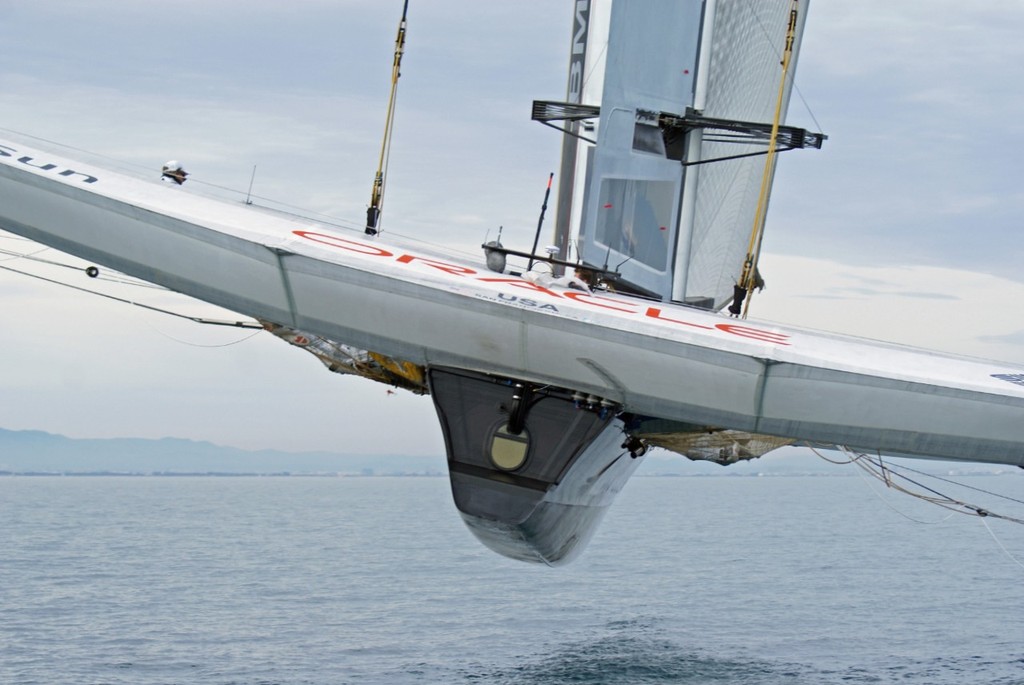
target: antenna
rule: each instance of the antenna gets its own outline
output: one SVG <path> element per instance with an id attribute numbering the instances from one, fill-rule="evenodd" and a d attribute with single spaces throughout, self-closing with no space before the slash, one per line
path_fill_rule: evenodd
<path id="1" fill-rule="evenodd" d="M 252 205 L 251 196 L 256 170 L 256 165 L 254 165 L 252 172 L 249 186 L 245 202 L 246 205 Z"/>
<path id="2" fill-rule="evenodd" d="M 544 218 L 551 189 L 554 174 L 552 171 L 549 176 L 536 231 L 535 238 L 531 252 L 531 256 L 528 263 L 527 271 L 531 270 L 534 262 Z"/>

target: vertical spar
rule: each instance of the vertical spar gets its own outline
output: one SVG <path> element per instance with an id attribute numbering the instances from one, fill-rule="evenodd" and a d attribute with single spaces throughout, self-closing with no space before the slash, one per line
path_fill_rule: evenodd
<path id="1" fill-rule="evenodd" d="M 408 4 L 408 0 L 405 0 L 402 14 L 397 33 L 393 62 L 391 87 L 387 110 L 385 127 L 379 162 L 373 184 L 370 204 L 367 210 L 367 217 L 365 233 L 372 236 L 378 233 L 378 227 L 383 201 L 385 175 L 395 110 L 394 107 L 400 70 L 401 61 L 404 51 L 407 24 L 406 19 Z"/>
<path id="2" fill-rule="evenodd" d="M 578 139 L 576 135 L 579 124 L 575 121 L 567 121 L 563 141 L 555 222 L 554 243 L 559 249 L 557 256 L 559 260 L 567 260 L 571 233 L 573 195 L 576 184 L 576 171 L 578 148 Z M 591 7 L 587 1 L 576 1 L 574 9 L 574 18 L 566 102 L 574 104 L 582 104 Z M 561 276 L 564 268 L 560 265 L 553 265 L 553 273 L 557 276 Z"/>

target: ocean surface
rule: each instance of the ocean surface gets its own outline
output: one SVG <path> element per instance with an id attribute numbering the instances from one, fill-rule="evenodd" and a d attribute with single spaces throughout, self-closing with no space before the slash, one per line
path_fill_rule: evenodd
<path id="1" fill-rule="evenodd" d="M 1024 569 L 1010 555 L 1024 560 L 1024 525 L 958 515 L 905 497 L 879 497 L 865 480 L 851 477 L 633 478 L 582 558 L 554 570 L 506 560 L 481 547 L 464 527 L 451 502 L 446 478 L 204 477 L 0 477 L 0 684 L 110 684 L 329 685 L 344 683 L 796 683 L 1024 684 Z M 1024 477 L 993 476 L 962 479 L 970 485 L 1024 499 Z"/>

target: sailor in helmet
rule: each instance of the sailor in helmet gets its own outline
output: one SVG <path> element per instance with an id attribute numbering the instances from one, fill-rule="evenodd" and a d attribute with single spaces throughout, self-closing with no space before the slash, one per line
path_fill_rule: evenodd
<path id="1" fill-rule="evenodd" d="M 178 161 L 172 160 L 164 164 L 161 171 L 161 180 L 172 181 L 178 185 L 182 185 L 185 181 L 188 174 L 182 167 Z"/>

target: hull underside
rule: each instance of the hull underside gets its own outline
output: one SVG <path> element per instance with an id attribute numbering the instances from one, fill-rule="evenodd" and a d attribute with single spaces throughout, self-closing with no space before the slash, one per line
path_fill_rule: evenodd
<path id="1" fill-rule="evenodd" d="M 445 437 L 453 498 L 466 525 L 481 542 L 495 551 L 512 558 L 555 565 L 570 561 L 583 550 L 611 503 L 640 462 L 629 450 L 625 425 L 615 406 L 596 398 L 552 388 L 533 389 L 526 384 L 453 369 L 431 369 L 430 378 L 431 391 Z"/>

